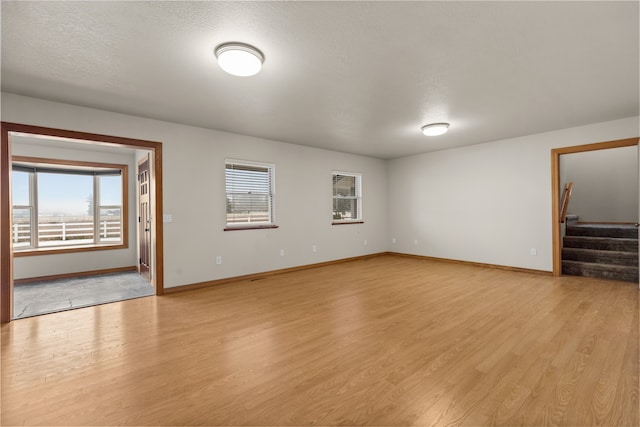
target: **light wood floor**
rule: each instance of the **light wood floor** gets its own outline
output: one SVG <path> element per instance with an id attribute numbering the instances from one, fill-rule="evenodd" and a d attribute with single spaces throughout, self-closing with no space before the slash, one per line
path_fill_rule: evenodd
<path id="1" fill-rule="evenodd" d="M 392 256 L 381 257 L 159 297 L 152 297 L 16 321 L 2 327 L 2 425 L 435 425 L 572 425 L 638 426 L 638 285 L 629 283 L 570 277 L 556 278 Z"/>

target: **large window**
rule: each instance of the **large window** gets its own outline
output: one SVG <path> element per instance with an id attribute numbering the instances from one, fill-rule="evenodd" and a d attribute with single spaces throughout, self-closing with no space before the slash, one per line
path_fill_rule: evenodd
<path id="1" fill-rule="evenodd" d="M 274 165 L 243 161 L 227 160 L 225 168 L 226 198 L 226 230 L 254 228 L 275 228 L 274 204 Z"/>
<path id="2" fill-rule="evenodd" d="M 333 223 L 338 224 L 345 223 L 362 222 L 361 175 L 352 173 L 342 172 L 333 172 L 332 176 L 333 196 Z"/>
<path id="3" fill-rule="evenodd" d="M 17 255 L 22 252 L 65 249 L 110 246 L 121 246 L 126 244 L 126 184 L 127 166 L 97 163 L 62 161 L 58 160 L 14 157 L 12 168 L 12 199 L 13 207 L 12 242 Z"/>

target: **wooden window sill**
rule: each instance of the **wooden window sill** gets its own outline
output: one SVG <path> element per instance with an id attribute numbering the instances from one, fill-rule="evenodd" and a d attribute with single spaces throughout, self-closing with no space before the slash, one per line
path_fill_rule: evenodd
<path id="1" fill-rule="evenodd" d="M 246 226 L 228 227 L 224 228 L 224 231 L 231 231 L 248 230 L 269 229 L 275 229 L 280 227 L 276 225 L 263 225 L 259 226 L 257 225 L 255 226 Z"/>
<path id="2" fill-rule="evenodd" d="M 58 248 L 41 248 L 22 250 L 13 250 L 13 257 L 23 257 L 45 255 L 53 255 L 71 253 L 84 252 L 99 251 L 119 249 L 124 249 L 128 248 L 128 244 L 117 244 L 113 245 L 105 245 L 83 246 L 57 247 Z"/>

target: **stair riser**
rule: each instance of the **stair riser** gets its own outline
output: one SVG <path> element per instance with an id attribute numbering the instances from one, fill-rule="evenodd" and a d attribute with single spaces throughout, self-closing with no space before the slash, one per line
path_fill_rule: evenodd
<path id="1" fill-rule="evenodd" d="M 592 227 L 566 227 L 566 236 L 582 236 L 601 237 L 624 238 L 638 239 L 638 230 L 635 228 L 624 228 Z"/>
<path id="2" fill-rule="evenodd" d="M 569 248 L 578 248 L 602 250 L 607 250 L 629 252 L 638 252 L 638 241 L 622 241 L 613 239 L 609 240 L 589 239 L 588 237 L 566 236 L 563 242 L 563 246 Z"/>
<path id="3" fill-rule="evenodd" d="M 562 273 L 564 274 L 590 277 L 631 282 L 638 283 L 639 278 L 638 269 L 629 269 L 629 271 L 619 272 L 621 271 L 608 271 L 597 268 L 593 268 L 589 266 L 572 264 L 570 265 L 563 263 Z"/>
<path id="4" fill-rule="evenodd" d="M 594 253 L 588 250 L 584 250 L 571 248 L 564 248 L 562 252 L 562 259 L 584 262 L 619 265 L 626 266 L 638 267 L 638 253 L 629 253 L 610 251 L 599 251 Z"/>

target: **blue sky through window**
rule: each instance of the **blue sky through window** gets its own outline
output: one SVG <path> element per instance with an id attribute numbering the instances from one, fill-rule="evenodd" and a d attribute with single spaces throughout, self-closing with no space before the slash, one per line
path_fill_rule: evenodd
<path id="1" fill-rule="evenodd" d="M 25 172 L 20 172 L 14 171 L 12 174 L 12 191 L 13 205 L 20 205 L 22 206 L 29 205 L 29 173 Z"/>
<path id="2" fill-rule="evenodd" d="M 56 216 L 60 215 L 69 216 L 85 216 L 89 214 L 89 202 L 93 193 L 93 176 L 81 175 L 72 175 L 53 173 L 38 173 L 38 205 L 39 215 Z M 121 205 L 121 195 L 122 191 L 121 176 L 100 176 L 100 205 Z M 25 172 L 13 171 L 12 176 L 12 205 L 29 205 L 29 173 Z"/>
<path id="3" fill-rule="evenodd" d="M 121 205 L 122 201 L 121 200 L 122 185 L 121 176 L 100 176 L 100 204 L 104 206 L 107 205 Z"/>
<path id="4" fill-rule="evenodd" d="M 38 203 L 39 215 L 88 215 L 89 200 L 93 192 L 93 176 L 38 173 Z"/>

